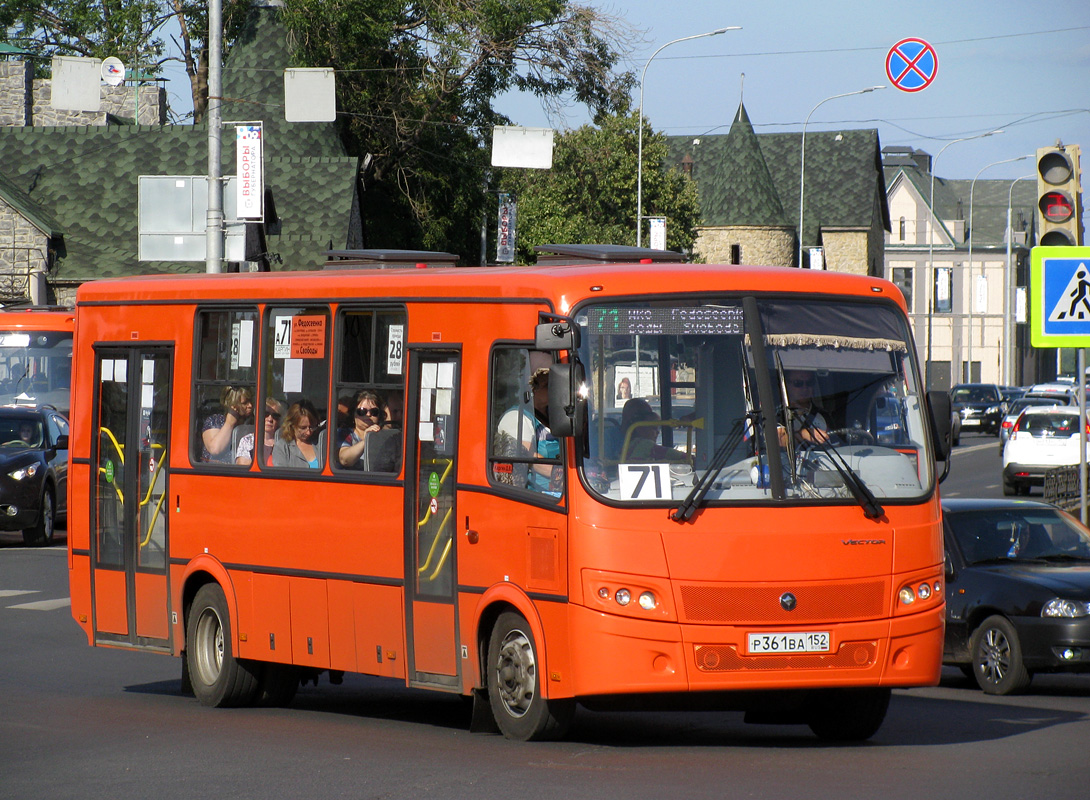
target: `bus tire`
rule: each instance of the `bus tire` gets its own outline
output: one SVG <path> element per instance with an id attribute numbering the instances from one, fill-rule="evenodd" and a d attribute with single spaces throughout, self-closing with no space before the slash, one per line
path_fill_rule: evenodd
<path id="1" fill-rule="evenodd" d="M 47 546 L 53 544 L 55 529 L 55 496 L 53 488 L 50 484 L 46 482 L 40 503 L 38 521 L 34 526 L 23 531 L 24 543 L 28 545 Z"/>
<path id="2" fill-rule="evenodd" d="M 504 612 L 497 620 L 492 631 L 488 649 L 486 675 L 491 711 L 499 730 L 506 738 L 519 741 L 529 741 L 561 738 L 566 732 L 574 713 L 574 700 L 547 700 L 543 695 L 540 677 L 540 659 L 532 631 L 526 620 L 517 612 Z"/>
<path id="3" fill-rule="evenodd" d="M 810 700 L 807 717 L 808 724 L 814 734 L 823 740 L 842 742 L 855 742 L 867 740 L 877 732 L 885 719 L 892 691 L 887 688 L 863 688 L 855 689 L 824 690 L 817 693 Z"/>
<path id="4" fill-rule="evenodd" d="M 193 692 L 202 705 L 213 707 L 230 707 L 250 705 L 256 697 L 259 686 L 257 665 L 234 657 L 229 613 L 225 596 L 218 583 L 209 583 L 201 587 L 196 593 L 188 615 L 186 650 L 189 676 Z"/>
<path id="5" fill-rule="evenodd" d="M 263 667 L 259 684 L 257 704 L 266 707 L 284 707 L 289 706 L 296 694 L 300 684 L 301 676 L 299 670 L 291 665 L 276 663 L 265 663 Z"/>

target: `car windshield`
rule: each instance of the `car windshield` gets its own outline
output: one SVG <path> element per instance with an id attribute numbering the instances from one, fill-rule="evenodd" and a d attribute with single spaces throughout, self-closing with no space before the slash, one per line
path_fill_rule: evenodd
<path id="1" fill-rule="evenodd" d="M 775 500 L 859 501 L 868 491 L 881 498 L 915 498 L 929 492 L 933 483 L 932 458 L 913 353 L 901 315 L 890 305 L 867 303 L 720 298 L 699 300 L 626 303 L 583 307 L 576 316 L 584 333 L 579 355 L 585 369 L 590 412 L 583 467 L 588 486 L 610 501 L 673 503 L 698 492 L 700 503 L 747 503 Z"/>
<path id="2" fill-rule="evenodd" d="M 988 403 L 1000 400 L 997 388 L 989 386 L 965 386 L 963 387 L 955 387 L 952 394 L 952 399 L 955 402 L 966 403 Z"/>
<path id="3" fill-rule="evenodd" d="M 1007 509 L 964 511 L 944 514 L 947 527 L 952 534 L 963 557 L 970 564 L 1016 559 L 1056 559 L 1073 558 L 1090 560 L 1090 532 L 1065 515 L 1047 508 Z"/>
<path id="4" fill-rule="evenodd" d="M 25 449 L 41 447 L 43 441 L 42 426 L 40 421 L 23 417 L 17 417 L 0 415 L 0 447 Z"/>

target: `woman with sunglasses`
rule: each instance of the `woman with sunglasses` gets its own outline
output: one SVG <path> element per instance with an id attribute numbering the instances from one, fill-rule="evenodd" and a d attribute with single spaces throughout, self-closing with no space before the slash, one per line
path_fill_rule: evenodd
<path id="1" fill-rule="evenodd" d="M 828 428 L 826 420 L 814 402 L 814 395 L 816 376 L 814 372 L 806 370 L 784 370 L 783 375 L 787 393 L 788 403 L 793 415 L 792 425 L 796 442 L 828 442 Z M 781 446 L 786 446 L 786 433 L 783 427 L 778 426 L 778 435 Z"/>
<path id="2" fill-rule="evenodd" d="M 275 444 L 283 412 L 283 405 L 274 398 L 267 398 L 265 406 L 262 453 L 264 454 L 264 466 L 272 466 L 272 454 Z M 235 455 L 236 464 L 247 466 L 252 463 L 255 440 L 255 433 L 248 433 L 240 439 Z"/>
<path id="3" fill-rule="evenodd" d="M 338 452 L 338 461 L 342 467 L 353 469 L 363 469 L 361 462 L 368 435 L 382 430 L 385 413 L 381 399 L 374 391 L 362 390 L 356 395 L 353 425 L 341 443 Z"/>
<path id="4" fill-rule="evenodd" d="M 321 469 L 324 463 L 324 452 L 311 441 L 319 434 L 319 421 L 317 413 L 311 404 L 305 400 L 292 404 L 283 420 L 279 436 L 273 449 L 273 466 L 280 467 Z"/>

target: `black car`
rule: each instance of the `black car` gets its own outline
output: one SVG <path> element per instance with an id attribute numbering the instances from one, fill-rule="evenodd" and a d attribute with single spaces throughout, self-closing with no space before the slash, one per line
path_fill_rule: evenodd
<path id="1" fill-rule="evenodd" d="M 10 531 L 21 530 L 26 544 L 47 545 L 53 542 L 55 523 L 66 516 L 68 443 L 68 421 L 52 406 L 0 406 L 0 530 Z"/>
<path id="2" fill-rule="evenodd" d="M 998 385 L 986 383 L 969 383 L 955 385 L 950 391 L 951 403 L 954 410 L 961 415 L 962 432 L 981 431 L 987 433 L 998 434 L 1006 404 Z"/>
<path id="3" fill-rule="evenodd" d="M 943 500 L 946 559 L 946 627 L 943 663 L 957 666 L 988 694 L 1005 695 L 1027 688 L 1035 672 L 1090 672 L 1090 531 L 1072 516 L 1046 503 L 1022 500 L 958 499 Z"/>

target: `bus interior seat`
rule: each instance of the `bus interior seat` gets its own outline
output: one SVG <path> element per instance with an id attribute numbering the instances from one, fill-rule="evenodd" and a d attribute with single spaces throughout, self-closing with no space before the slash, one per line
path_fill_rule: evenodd
<path id="1" fill-rule="evenodd" d="M 395 473 L 400 471 L 400 448 L 401 430 L 396 428 L 384 428 L 368 435 L 365 442 L 362 459 L 364 470 L 376 472 Z"/>
<path id="2" fill-rule="evenodd" d="M 234 463 L 234 459 L 237 452 L 240 441 L 245 435 L 254 433 L 255 429 L 254 424 L 242 424 L 235 426 L 232 430 L 232 434 L 230 454 L 232 463 Z"/>

